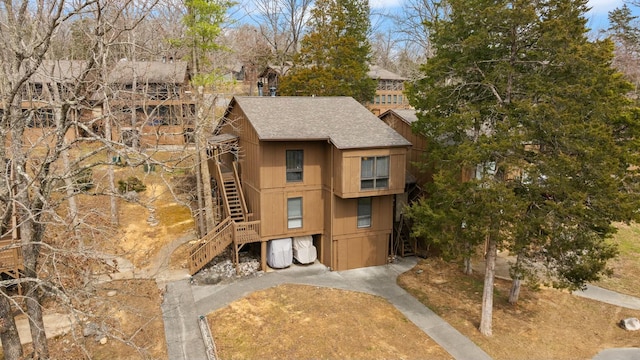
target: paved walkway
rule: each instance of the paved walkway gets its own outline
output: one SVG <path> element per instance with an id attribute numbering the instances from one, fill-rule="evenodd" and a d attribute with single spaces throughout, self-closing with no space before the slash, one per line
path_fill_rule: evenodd
<path id="1" fill-rule="evenodd" d="M 602 302 L 629 309 L 640 310 L 640 298 L 635 297 L 619 293 L 592 285 L 588 285 L 585 291 L 578 290 L 573 292 L 574 295 Z"/>
<path id="2" fill-rule="evenodd" d="M 328 287 L 362 292 L 380 296 L 386 299 L 456 359 L 491 359 L 484 351 L 396 284 L 396 279 L 398 275 L 411 269 L 417 263 L 414 257 L 395 264 L 344 271 L 332 272 L 320 264 L 305 266 L 293 266 L 287 269 L 270 272 L 259 277 L 247 278 L 227 285 L 191 286 L 191 294 L 184 295 L 188 290 L 181 281 L 179 288 L 168 286 L 163 307 L 171 310 L 174 315 L 165 319 L 165 328 L 169 350 L 170 359 L 205 359 L 204 346 L 181 345 L 192 341 L 193 334 L 197 331 L 197 319 L 199 315 L 205 315 L 220 308 L 253 292 L 286 283 L 291 284 L 301 284 Z M 176 296 L 182 296 L 187 298 L 185 302 L 175 302 Z M 191 306 L 188 296 L 193 296 L 194 302 Z M 173 294 L 178 291 L 183 295 Z M 178 310 L 179 306 L 187 309 Z"/>

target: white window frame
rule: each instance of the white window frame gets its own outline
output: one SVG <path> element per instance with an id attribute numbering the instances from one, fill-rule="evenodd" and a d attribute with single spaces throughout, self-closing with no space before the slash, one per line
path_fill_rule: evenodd
<path id="1" fill-rule="evenodd" d="M 288 229 L 295 229 L 302 228 L 303 222 L 303 202 L 302 197 L 287 198 L 287 220 L 288 224 L 287 225 Z M 298 206 L 297 210 L 294 206 Z"/>

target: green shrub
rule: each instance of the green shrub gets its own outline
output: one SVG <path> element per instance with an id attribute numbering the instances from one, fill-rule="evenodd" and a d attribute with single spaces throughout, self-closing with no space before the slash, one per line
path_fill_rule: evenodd
<path id="1" fill-rule="evenodd" d="M 145 191 L 146 187 L 139 178 L 132 176 L 124 180 L 118 180 L 118 189 L 120 193 L 124 194 L 131 191 L 140 192 Z"/>

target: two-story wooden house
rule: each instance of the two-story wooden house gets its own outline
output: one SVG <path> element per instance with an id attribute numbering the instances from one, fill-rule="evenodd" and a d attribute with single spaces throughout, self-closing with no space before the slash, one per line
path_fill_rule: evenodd
<path id="1" fill-rule="evenodd" d="M 252 222 L 258 222 L 259 236 L 255 240 L 263 243 L 275 239 L 311 236 L 321 262 L 335 271 L 387 263 L 393 224 L 393 207 L 395 195 L 404 193 L 406 154 L 411 144 L 355 100 L 347 97 L 235 97 L 229 105 L 218 135 L 210 140 L 210 145 L 214 150 L 213 172 L 217 178 L 231 178 L 235 172 L 238 179 L 229 191 L 226 185 L 220 187 L 225 192 L 234 194 L 239 190 L 242 204 L 238 206 L 246 213 L 252 212 Z M 238 222 L 248 221 L 247 216 L 237 214 Z M 232 215 L 239 212 L 228 206 L 226 211 Z M 230 184 L 234 181 L 218 180 L 219 183 Z M 222 200 L 226 203 L 233 203 L 234 199 Z M 262 256 L 264 265 L 265 249 L 263 245 Z"/>
<path id="2" fill-rule="evenodd" d="M 137 143 L 147 146 L 162 145 L 180 145 L 191 140 L 195 115 L 195 99 L 190 88 L 190 80 L 186 61 L 131 61 L 123 60 L 116 63 L 109 71 L 107 77 L 108 91 L 94 95 L 94 100 L 98 101 L 95 112 L 100 113 L 112 120 L 113 138 L 120 139 L 130 145 Z"/>
<path id="3" fill-rule="evenodd" d="M 56 135 L 54 131 L 56 115 L 55 111 L 61 109 L 61 105 L 66 102 L 72 102 L 77 104 L 69 108 L 65 115 L 73 121 L 79 120 L 81 114 L 79 108 L 88 104 L 82 104 L 82 100 L 76 99 L 71 91 L 78 83 L 86 70 L 86 62 L 73 60 L 44 60 L 30 78 L 25 82 L 19 95 L 21 112 L 27 120 L 27 125 L 23 133 L 23 141 L 26 146 L 50 146 Z M 64 136 L 70 141 L 78 136 L 79 130 L 76 126 L 71 126 Z M 0 116 L 7 105 L 0 102 Z M 90 77 L 85 77 L 86 82 Z M 85 93 L 79 96 L 84 97 Z"/>

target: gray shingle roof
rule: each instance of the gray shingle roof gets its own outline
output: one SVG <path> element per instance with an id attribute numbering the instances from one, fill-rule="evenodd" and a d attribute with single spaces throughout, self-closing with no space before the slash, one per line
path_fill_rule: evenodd
<path id="1" fill-rule="evenodd" d="M 349 97 L 235 97 L 230 106 L 239 105 L 256 131 L 260 140 L 267 141 L 324 140 L 329 140 L 339 149 L 411 146 L 409 142 L 379 119 L 354 99 Z"/>
<path id="2" fill-rule="evenodd" d="M 65 83 L 74 82 L 81 77 L 83 71 L 85 70 L 86 62 L 79 60 L 43 60 L 40 66 L 29 80 L 32 83 L 49 83 L 53 82 L 58 83 Z"/>
<path id="3" fill-rule="evenodd" d="M 113 69 L 108 73 L 108 80 L 110 83 L 127 84 L 131 84 L 135 73 L 138 83 L 147 83 L 168 84 L 166 83 L 180 84 L 184 83 L 187 75 L 187 63 L 182 61 L 164 62 L 142 61 L 130 61 L 124 60 L 116 63 Z"/>
<path id="4" fill-rule="evenodd" d="M 380 67 L 376 65 L 371 65 L 369 68 L 368 76 L 373 79 L 380 80 L 378 79 L 385 80 L 407 80 L 407 79 L 399 75 Z"/>
<path id="5" fill-rule="evenodd" d="M 413 124 L 412 123 L 417 121 L 418 120 L 415 109 L 392 109 L 387 111 L 380 115 L 380 117 L 382 117 L 386 114 L 390 113 L 394 113 L 404 121 L 409 124 Z"/>

